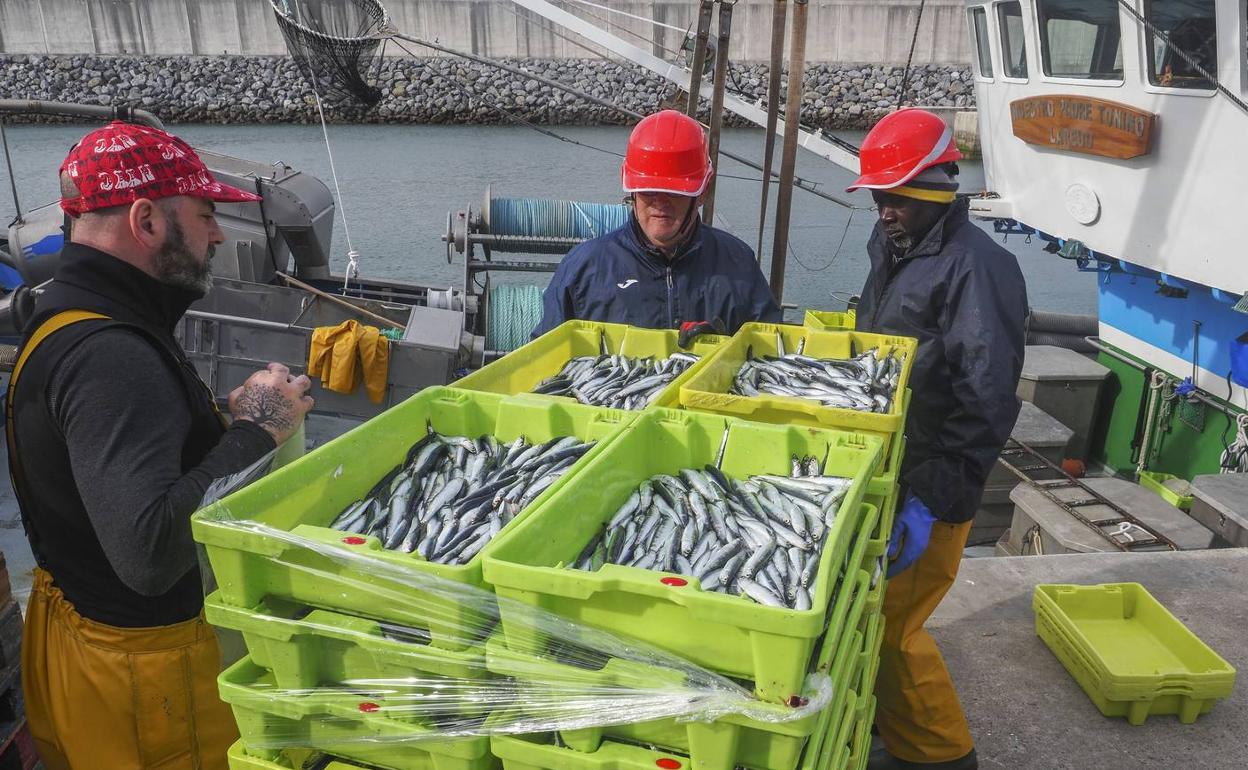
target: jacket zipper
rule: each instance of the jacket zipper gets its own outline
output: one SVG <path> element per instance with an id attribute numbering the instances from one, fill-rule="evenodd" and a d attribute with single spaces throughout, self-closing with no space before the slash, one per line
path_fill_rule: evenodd
<path id="1" fill-rule="evenodd" d="M 675 328 L 675 323 L 673 309 L 673 284 L 672 271 L 669 264 L 666 268 L 667 300 L 667 307 L 669 320 L 668 327 Z"/>

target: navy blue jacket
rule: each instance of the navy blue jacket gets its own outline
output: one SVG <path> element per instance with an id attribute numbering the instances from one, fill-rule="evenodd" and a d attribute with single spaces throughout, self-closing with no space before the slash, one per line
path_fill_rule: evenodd
<path id="1" fill-rule="evenodd" d="M 699 222 L 689 241 L 670 262 L 661 253 L 645 242 L 634 217 L 619 229 L 576 246 L 562 259 L 543 296 L 543 319 L 533 334 L 534 338 L 571 319 L 619 323 L 648 328 L 674 329 L 684 322 L 721 320 L 730 334 L 749 321 L 781 322 L 783 313 L 773 297 L 749 246 L 734 236 Z"/>
<path id="2" fill-rule="evenodd" d="M 1020 407 L 1016 392 L 1024 355 L 1024 320 L 1028 305 L 1024 280 L 1015 257 L 969 221 L 967 201 L 956 201 L 922 241 L 908 253 L 894 261 L 887 238 L 878 223 L 867 248 L 872 266 L 857 309 L 857 329 L 916 337 L 920 342 L 909 383 L 913 395 L 906 426 L 907 442 L 901 481 L 943 521 L 958 523 L 970 520 L 977 510 L 987 476 L 1014 427 Z"/>

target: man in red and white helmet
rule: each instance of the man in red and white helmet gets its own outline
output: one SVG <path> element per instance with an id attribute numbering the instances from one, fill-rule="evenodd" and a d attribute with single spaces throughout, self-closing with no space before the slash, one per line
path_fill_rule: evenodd
<path id="1" fill-rule="evenodd" d="M 581 244 L 565 255 L 544 294 L 544 315 L 534 337 L 572 319 L 622 323 L 641 327 L 667 329 L 706 325 L 731 333 L 748 321 L 779 322 L 783 317 L 750 248 L 738 238 L 702 222 L 697 211 L 712 174 L 703 129 L 698 122 L 678 111 L 666 110 L 644 118 L 632 131 L 621 170 L 622 185 L 634 208 L 629 222 L 620 229 Z"/>
<path id="2" fill-rule="evenodd" d="M 922 627 L 953 583 L 988 474 L 1010 434 L 1020 409 L 1016 391 L 1024 354 L 1025 283 L 1015 258 L 969 221 L 967 200 L 956 198 L 959 154 L 951 130 L 937 115 L 910 108 L 886 116 L 866 137 L 860 150 L 861 176 L 847 190 L 870 189 L 880 217 L 868 245 L 871 267 L 856 312 L 858 330 L 916 337 L 920 343 L 909 382 L 913 395 L 906 426 L 907 448 L 901 471 L 903 493 L 890 540 L 889 582 L 884 605 L 885 627 L 877 692 L 876 722 L 886 750 L 871 756 L 870 769 L 921 768 L 972 770 L 978 766 L 970 730 L 936 642 Z"/>

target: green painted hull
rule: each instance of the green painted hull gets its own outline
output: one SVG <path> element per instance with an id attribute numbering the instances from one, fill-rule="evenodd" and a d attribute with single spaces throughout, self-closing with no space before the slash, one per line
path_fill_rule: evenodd
<path id="1" fill-rule="evenodd" d="M 1234 420 L 1217 409 L 1199 406 L 1191 411 L 1203 411 L 1203 426 L 1197 429 L 1201 419 L 1177 406 L 1167 415 L 1159 413 L 1154 421 L 1152 443 L 1147 470 L 1169 473 L 1188 480 L 1197 475 L 1217 473 L 1225 443 L 1235 438 Z M 1107 353 L 1101 353 L 1098 361 L 1112 371 L 1103 393 L 1100 415 L 1092 446 L 1092 458 L 1116 473 L 1132 478 L 1137 468 L 1138 454 L 1137 425 L 1142 428 L 1141 415 L 1148 391 L 1144 371 Z M 1125 357 L 1144 365 L 1148 363 L 1122 353 Z M 1235 414 L 1244 413 L 1241 409 L 1231 406 Z"/>

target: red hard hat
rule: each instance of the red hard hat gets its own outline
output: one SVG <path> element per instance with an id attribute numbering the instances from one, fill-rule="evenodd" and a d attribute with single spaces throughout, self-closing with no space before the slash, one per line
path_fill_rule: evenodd
<path id="1" fill-rule="evenodd" d="M 699 196 L 706 188 L 712 173 L 702 126 L 693 118 L 674 110 L 664 110 L 641 120 L 631 133 L 621 171 L 622 185 L 625 192 L 661 192 L 689 196 Z"/>
<path id="2" fill-rule="evenodd" d="M 940 118 L 934 114 L 920 109 L 903 109 L 885 116 L 866 136 L 860 149 L 861 176 L 846 190 L 851 192 L 860 188 L 885 190 L 903 186 L 926 169 L 943 164 L 960 160 L 962 156 L 954 141 L 952 129 Z"/>

